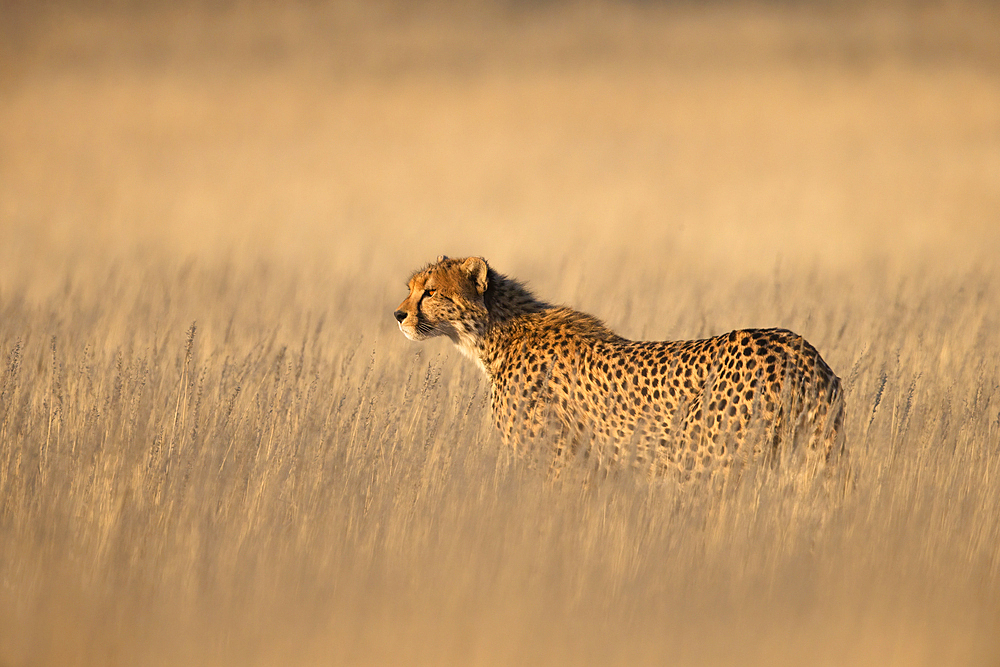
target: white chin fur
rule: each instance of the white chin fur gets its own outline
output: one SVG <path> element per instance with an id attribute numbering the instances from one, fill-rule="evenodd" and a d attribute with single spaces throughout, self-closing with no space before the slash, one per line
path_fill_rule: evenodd
<path id="1" fill-rule="evenodd" d="M 416 333 L 415 331 L 409 328 L 404 328 L 403 324 L 398 324 L 399 328 L 406 338 L 412 341 L 420 341 L 421 339 Z"/>

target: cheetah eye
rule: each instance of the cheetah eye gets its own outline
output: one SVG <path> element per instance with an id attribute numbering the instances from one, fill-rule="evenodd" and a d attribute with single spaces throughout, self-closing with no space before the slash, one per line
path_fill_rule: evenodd
<path id="1" fill-rule="evenodd" d="M 434 296 L 438 290 L 434 289 L 425 289 L 425 296 L 430 297 Z"/>

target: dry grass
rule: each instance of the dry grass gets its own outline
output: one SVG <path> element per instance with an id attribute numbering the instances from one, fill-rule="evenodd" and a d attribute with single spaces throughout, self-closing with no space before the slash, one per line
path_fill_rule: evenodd
<path id="1" fill-rule="evenodd" d="M 0 665 L 762 664 L 991 665 L 1000 660 L 1000 187 L 1000 16 L 985 4 L 810 7 L 783 5 L 470 7 L 404 13 L 388 4 L 366 14 L 349 5 L 164 9 L 7 6 L 0 60 Z M 696 337 L 744 326 L 782 325 L 805 334 L 846 381 L 855 490 L 846 497 L 766 471 L 718 497 L 624 478 L 585 492 L 572 484 L 554 485 L 507 459 L 489 422 L 485 380 L 445 342 L 407 343 L 390 318 L 410 271 L 440 253 L 485 255 L 500 269 L 530 281 L 541 295 L 594 312 L 632 338 Z"/>

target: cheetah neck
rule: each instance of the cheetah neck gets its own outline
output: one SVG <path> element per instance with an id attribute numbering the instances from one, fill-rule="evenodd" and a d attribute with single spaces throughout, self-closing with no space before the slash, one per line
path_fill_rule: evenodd
<path id="1" fill-rule="evenodd" d="M 460 333 L 456 342 L 463 354 L 476 362 L 481 369 L 492 377 L 503 353 L 513 337 L 527 326 L 532 316 L 553 310 L 554 306 L 538 299 L 520 283 L 491 269 L 489 273 L 487 290 L 484 295 L 487 314 L 486 319 Z"/>
<path id="2" fill-rule="evenodd" d="M 530 314 L 542 312 L 552 308 L 552 305 L 538 299 L 521 283 L 496 272 L 490 269 L 488 288 L 484 295 L 484 299 L 491 325 L 501 324 L 507 321 Z"/>

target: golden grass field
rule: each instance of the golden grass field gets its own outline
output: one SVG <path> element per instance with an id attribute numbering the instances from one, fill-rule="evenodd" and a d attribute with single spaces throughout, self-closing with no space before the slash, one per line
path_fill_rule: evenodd
<path id="1" fill-rule="evenodd" d="M 443 4 L 416 10 L 393 4 L 29 4 L 0 5 L 0 665 L 998 665 L 1000 657 L 1000 45 L 1000 12 L 985 3 Z M 489 421 L 487 380 L 445 340 L 408 343 L 391 318 L 410 272 L 439 255 L 485 255 L 497 269 L 530 282 L 540 296 L 594 313 L 632 338 L 695 338 L 751 326 L 784 326 L 805 335 L 845 380 L 853 487 L 846 496 L 783 471 L 761 470 L 721 493 L 621 476 L 585 490 L 571 481 L 555 483 L 504 453 Z"/>

